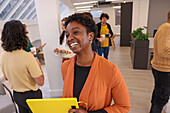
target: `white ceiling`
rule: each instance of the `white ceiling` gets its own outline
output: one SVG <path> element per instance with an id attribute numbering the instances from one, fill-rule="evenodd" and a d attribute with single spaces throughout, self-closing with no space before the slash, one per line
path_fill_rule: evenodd
<path id="1" fill-rule="evenodd" d="M 70 8 L 75 8 L 75 5 L 74 7 L 73 3 L 84 2 L 98 1 L 105 2 L 105 0 L 61 0 L 62 2 Z M 129 2 L 133 2 L 133 0 L 115 0 L 117 1 L 112 1 L 112 3 L 123 3 L 124 1 Z M 88 5 L 90 5 L 89 3 Z"/>

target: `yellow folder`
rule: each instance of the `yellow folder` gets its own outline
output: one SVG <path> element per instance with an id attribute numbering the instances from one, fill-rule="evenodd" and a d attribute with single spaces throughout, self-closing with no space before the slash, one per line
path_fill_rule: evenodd
<path id="1" fill-rule="evenodd" d="M 28 105 L 32 111 L 34 113 L 68 113 L 69 110 L 73 108 L 79 108 L 78 103 L 76 98 L 52 98 L 48 99 L 27 99 L 26 101 Z"/>

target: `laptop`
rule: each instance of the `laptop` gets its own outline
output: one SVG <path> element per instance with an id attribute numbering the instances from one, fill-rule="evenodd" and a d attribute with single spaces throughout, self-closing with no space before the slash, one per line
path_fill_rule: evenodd
<path id="1" fill-rule="evenodd" d="M 74 109 L 79 108 L 78 103 L 76 98 L 52 98 L 48 99 L 27 99 L 26 101 L 28 105 L 33 113 L 69 113 L 67 112 L 71 109 Z"/>

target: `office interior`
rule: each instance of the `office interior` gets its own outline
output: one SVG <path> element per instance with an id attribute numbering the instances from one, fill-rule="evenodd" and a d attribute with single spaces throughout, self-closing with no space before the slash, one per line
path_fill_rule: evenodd
<path id="1" fill-rule="evenodd" d="M 115 35 L 114 42 L 116 46 L 114 50 L 110 46 L 109 61 L 110 61 L 118 66 L 126 82 L 130 97 L 131 105 L 132 108 L 130 109 L 129 113 L 148 113 L 150 108 L 150 103 L 153 89 L 154 85 L 154 79 L 151 71 L 150 62 L 150 55 L 148 59 L 148 64 L 146 69 L 135 69 L 134 70 L 130 54 L 131 48 L 130 40 L 131 42 L 131 37 L 130 33 L 134 30 L 140 27 L 146 26 L 148 28 L 143 32 L 148 33 L 150 38 L 152 38 L 149 45 L 153 45 L 153 37 L 155 30 L 157 30 L 159 26 L 167 21 L 167 14 L 170 9 L 169 4 L 170 4 L 170 0 L 96 0 L 98 1 L 92 0 L 0 0 L 0 36 L 5 22 L 12 19 L 21 20 L 27 27 L 29 33 L 28 35 L 30 39 L 33 43 L 37 41 L 42 44 L 47 43 L 47 44 L 43 49 L 43 54 L 42 67 L 45 77 L 45 85 L 41 87 L 43 94 L 43 98 L 58 98 L 62 96 L 63 81 L 61 73 L 62 55 L 54 55 L 54 48 L 59 47 L 59 37 L 61 33 L 61 19 L 77 12 L 90 12 L 93 16 L 96 23 L 100 21 L 99 19 L 101 12 L 107 13 L 111 18 L 107 21 L 110 25 Z M 0 80 L 10 88 L 9 82 L 4 79 L 2 72 L 0 72 Z M 163 113 L 170 113 L 170 101 L 164 108 Z M 0 48 L 0 55 L 3 51 L 2 46 Z"/>

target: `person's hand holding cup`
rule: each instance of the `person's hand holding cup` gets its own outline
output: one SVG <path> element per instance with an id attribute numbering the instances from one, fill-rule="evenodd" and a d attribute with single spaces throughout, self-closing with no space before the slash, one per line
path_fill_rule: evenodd
<path id="1" fill-rule="evenodd" d="M 107 32 L 106 37 L 109 37 L 109 33 L 108 34 Z"/>
<path id="2" fill-rule="evenodd" d="M 31 47 L 30 49 L 32 54 L 36 55 L 36 47 Z"/>
<path id="3" fill-rule="evenodd" d="M 101 42 L 104 42 L 108 39 L 104 38 L 99 38 L 97 39 Z"/>

